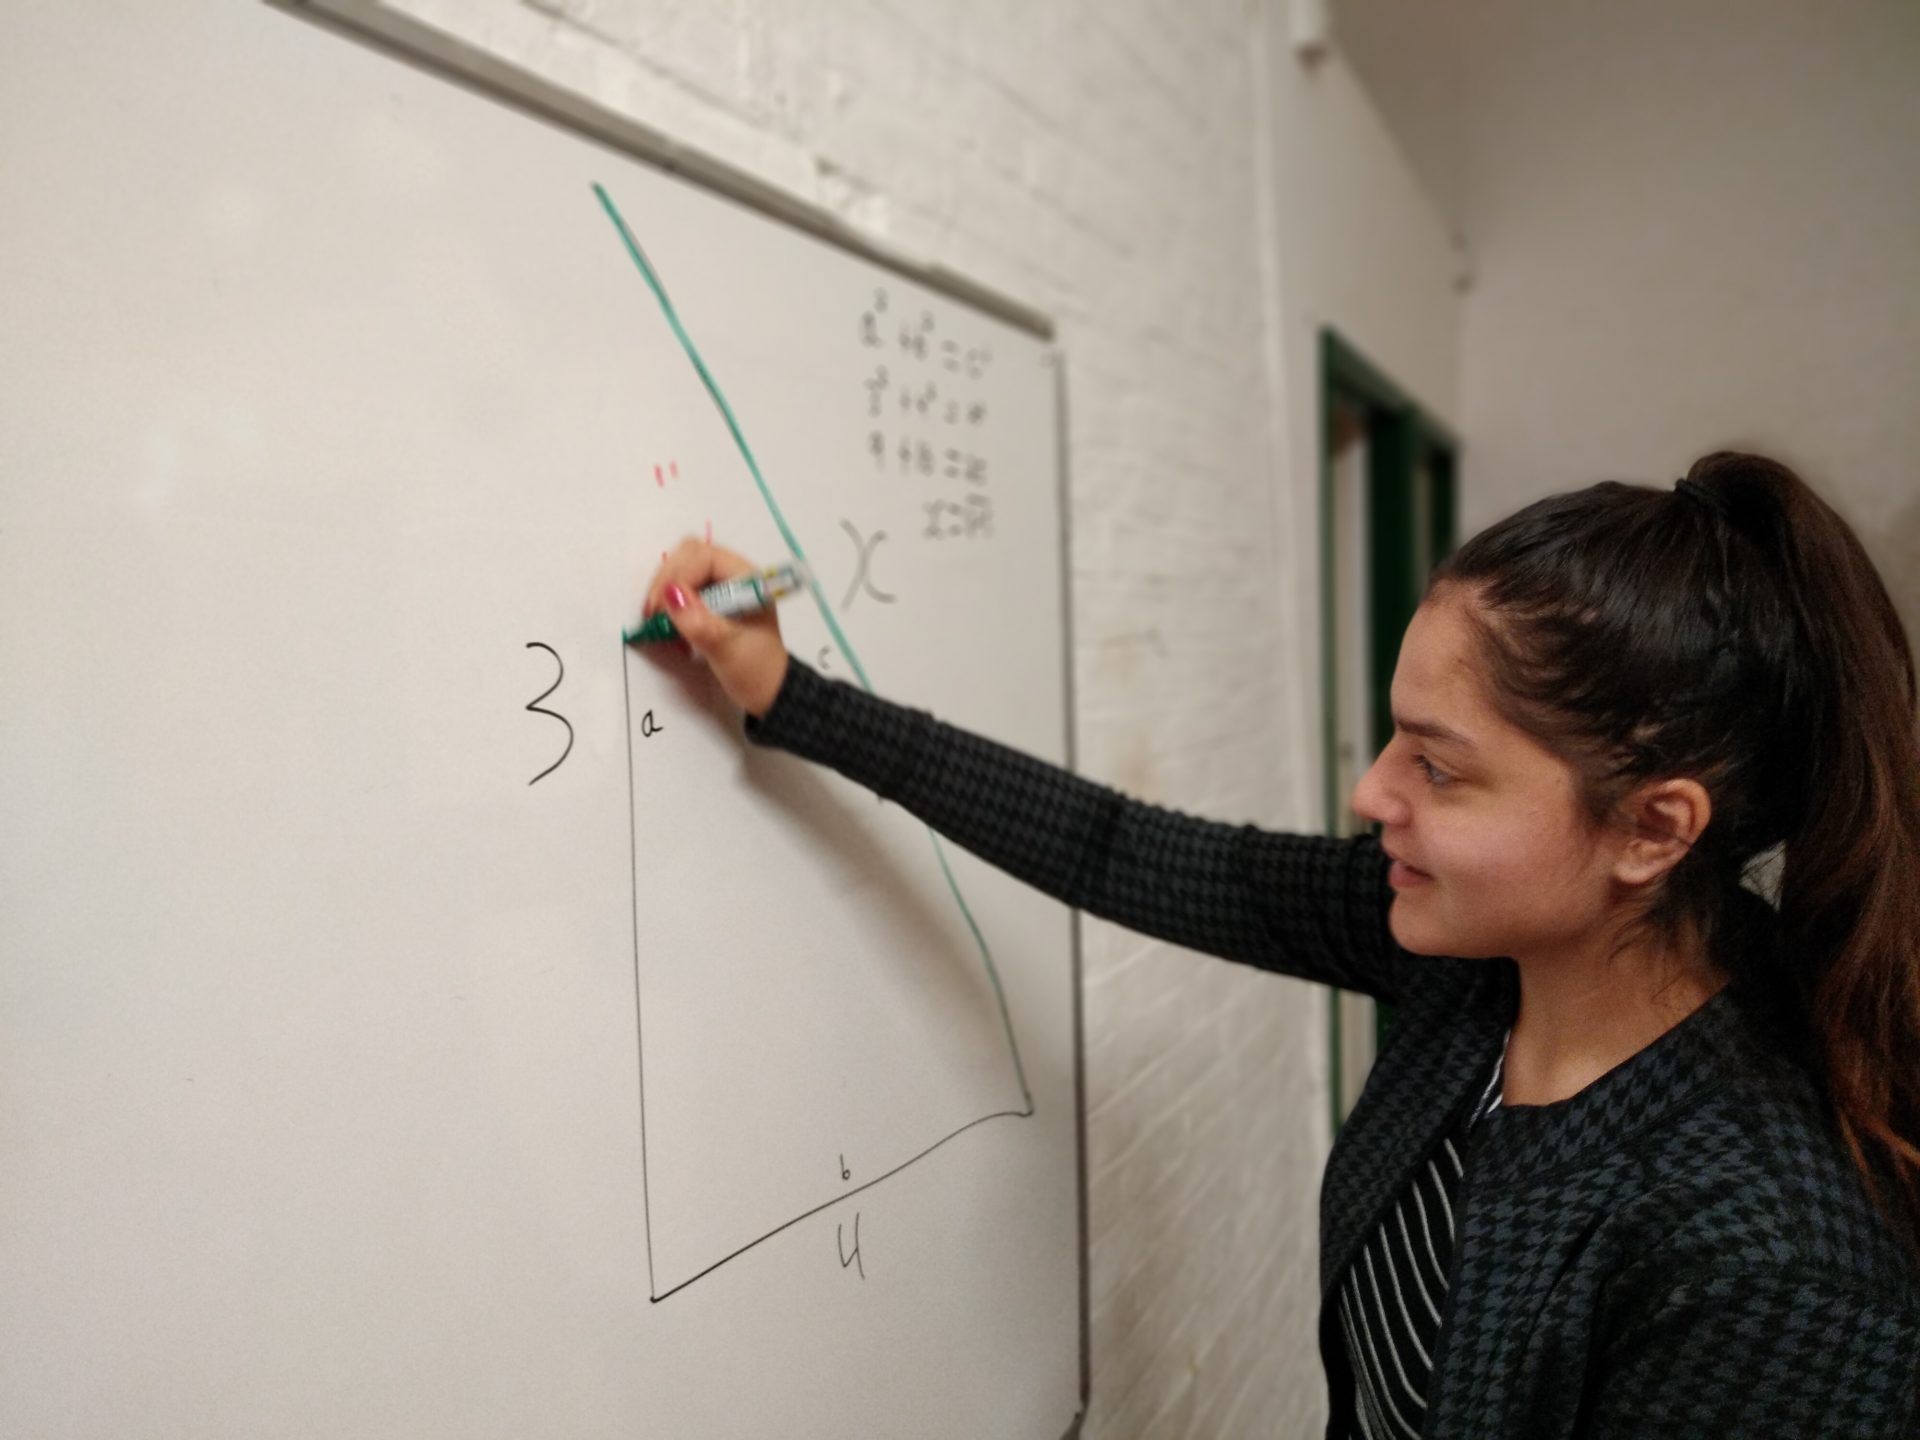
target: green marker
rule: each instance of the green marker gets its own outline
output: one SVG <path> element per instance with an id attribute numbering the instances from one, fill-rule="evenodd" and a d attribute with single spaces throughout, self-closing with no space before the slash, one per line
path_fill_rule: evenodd
<path id="1" fill-rule="evenodd" d="M 806 567 L 796 562 L 787 562 L 711 585 L 699 592 L 700 601 L 714 616 L 735 617 L 756 613 L 771 606 L 780 599 L 804 589 L 811 581 Z M 638 628 L 623 634 L 623 643 L 641 645 L 677 639 L 678 634 L 667 611 L 663 609 L 650 616 Z"/>

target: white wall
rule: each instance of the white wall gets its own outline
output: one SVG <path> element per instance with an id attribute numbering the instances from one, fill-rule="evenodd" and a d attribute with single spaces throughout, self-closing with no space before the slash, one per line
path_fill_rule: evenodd
<path id="1" fill-rule="evenodd" d="M 1337 49 L 1305 64 L 1294 53 L 1288 27 L 1276 24 L 1269 31 L 1265 84 L 1274 210 L 1273 243 L 1279 262 L 1276 306 L 1287 423 L 1278 443 L 1289 479 L 1281 539 L 1290 575 L 1317 577 L 1319 534 L 1315 498 L 1321 451 L 1320 332 L 1332 327 L 1433 417 L 1458 430 L 1459 278 L 1463 261 L 1451 234 L 1353 70 Z M 1288 673 L 1294 678 L 1295 726 L 1315 740 L 1296 760 L 1302 768 L 1317 767 L 1322 698 L 1318 678 L 1320 636 L 1317 623 L 1289 632 Z M 1304 602 L 1300 614 L 1317 614 L 1316 598 Z"/>
<path id="2" fill-rule="evenodd" d="M 1079 761 L 1083 773 L 1180 808 L 1296 829 L 1318 827 L 1318 652 L 1312 327 L 1330 317 L 1444 415 L 1453 414 L 1451 299 L 1431 300 L 1449 265 L 1379 124 L 1338 62 L 1309 79 L 1270 46 L 1274 0 L 980 0 L 939 4 L 814 0 L 382 0 L 842 215 L 873 233 L 1050 312 L 1067 355 Z M 1089 922 L 1085 954 L 1094 1437 L 1309 1435 L 1325 1422 L 1316 1348 L 1318 1190 L 1327 1137 L 1324 991 L 1203 959 Z M 1416 271 L 1396 289 L 1372 285 L 1354 250 L 1389 232 Z M 1319 130 L 1320 144 L 1290 144 L 1290 127 Z M 1283 285 L 1300 292 L 1275 328 Z M 1409 282 L 1420 318 L 1403 324 Z"/>
<path id="3" fill-rule="evenodd" d="M 1272 50 L 1273 155 L 1278 197 L 1278 243 L 1283 265 L 1281 297 L 1297 345 L 1312 345 L 1320 327 L 1331 324 L 1429 411 L 1451 425 L 1458 422 L 1459 292 L 1465 261 L 1449 227 L 1425 190 L 1359 77 L 1338 50 L 1310 64 L 1295 59 L 1285 32 L 1275 29 Z M 1310 367 L 1295 365 L 1292 373 L 1310 378 Z"/>
<path id="4" fill-rule="evenodd" d="M 1757 448 L 1797 464 L 1859 528 L 1916 637 L 1920 639 L 1920 178 L 1920 6 L 1906 0 L 1612 0 L 1606 5 L 1539 5 L 1536 0 L 1466 0 L 1444 8 L 1417 0 L 1344 0 L 1343 29 L 1380 102 L 1469 237 L 1476 277 L 1465 307 L 1462 412 L 1470 445 L 1463 525 L 1471 530 L 1535 496 L 1608 476 L 1669 483 L 1697 455 L 1728 444 Z"/>

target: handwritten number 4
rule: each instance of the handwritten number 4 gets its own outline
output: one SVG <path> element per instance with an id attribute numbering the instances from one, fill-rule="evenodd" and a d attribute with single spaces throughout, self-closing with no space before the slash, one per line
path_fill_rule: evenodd
<path id="1" fill-rule="evenodd" d="M 541 642 L 527 642 L 526 648 L 543 650 L 553 657 L 557 671 L 553 684 L 524 707 L 530 712 L 550 717 L 560 722 L 567 730 L 567 740 L 561 756 L 550 765 L 529 780 L 528 785 L 536 783 L 559 767 L 570 753 L 574 740 L 574 728 L 564 716 L 543 707 L 542 703 L 558 689 L 564 678 L 564 665 L 557 652 L 552 647 Z"/>
<path id="2" fill-rule="evenodd" d="M 856 1211 L 853 1224 L 853 1245 L 851 1251 L 847 1249 L 845 1241 L 845 1224 L 841 1221 L 836 1227 L 836 1239 L 838 1255 L 843 1270 L 852 1267 L 856 1268 L 859 1278 L 864 1281 L 864 1262 L 862 1256 L 859 1231 L 860 1221 L 860 1212 Z"/>

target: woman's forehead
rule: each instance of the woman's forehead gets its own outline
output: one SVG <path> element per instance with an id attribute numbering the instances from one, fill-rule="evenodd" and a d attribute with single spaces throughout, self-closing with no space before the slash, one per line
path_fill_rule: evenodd
<path id="1" fill-rule="evenodd" d="M 1396 722 L 1411 733 L 1470 740 L 1498 719 L 1486 702 L 1472 650 L 1472 629 L 1457 600 L 1435 599 L 1419 606 L 1404 636 L 1392 685 L 1391 700 Z"/>
<path id="2" fill-rule="evenodd" d="M 1469 600 L 1457 592 L 1442 592 L 1420 605 L 1404 637 L 1389 698 L 1396 725 L 1405 732 L 1452 745 L 1456 755 L 1497 762 L 1501 769 L 1519 778 L 1550 770 L 1562 782 L 1572 773 L 1569 766 L 1536 737 L 1516 727 L 1491 703 L 1476 646 L 1477 630 L 1468 613 Z"/>

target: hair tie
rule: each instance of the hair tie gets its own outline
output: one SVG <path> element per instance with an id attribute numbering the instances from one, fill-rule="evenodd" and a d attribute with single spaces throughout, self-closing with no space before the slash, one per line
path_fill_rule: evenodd
<path id="1" fill-rule="evenodd" d="M 1725 496 L 1718 491 L 1689 478 L 1684 477 L 1676 481 L 1673 493 L 1692 503 L 1703 506 L 1723 520 L 1731 522 L 1731 509 Z"/>

